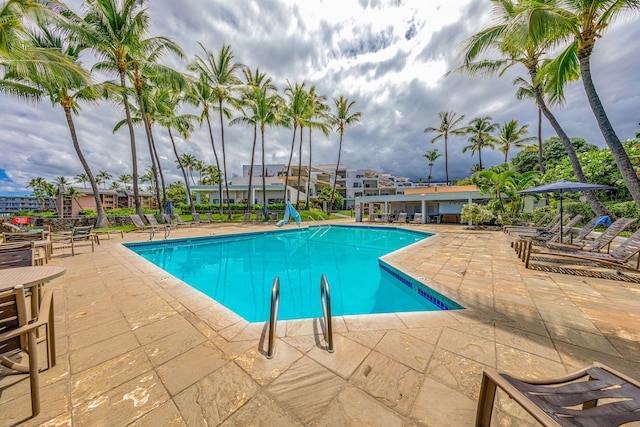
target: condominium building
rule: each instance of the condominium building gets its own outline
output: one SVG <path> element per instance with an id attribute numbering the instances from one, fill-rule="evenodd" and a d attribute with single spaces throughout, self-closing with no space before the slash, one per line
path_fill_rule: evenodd
<path id="1" fill-rule="evenodd" d="M 21 211 L 31 211 L 36 212 L 45 210 L 45 206 L 49 208 L 53 208 L 53 203 L 45 198 L 43 207 L 43 200 L 42 200 L 32 196 L 0 196 L 0 216 L 9 216 Z"/>

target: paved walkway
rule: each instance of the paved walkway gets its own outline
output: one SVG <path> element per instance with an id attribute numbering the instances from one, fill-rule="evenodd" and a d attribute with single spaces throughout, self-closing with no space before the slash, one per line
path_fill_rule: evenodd
<path id="1" fill-rule="evenodd" d="M 426 225 L 410 227 L 437 233 L 434 237 L 385 257 L 387 261 L 466 307 L 461 311 L 335 317 L 335 354 L 327 353 L 318 320 L 279 322 L 277 352 L 272 360 L 265 359 L 265 323 L 249 323 L 121 246 L 122 241 L 143 241 L 148 235 L 138 232 L 103 240 L 94 253 L 86 246 L 73 258 L 68 250 L 57 251 L 51 263 L 67 267 L 67 274 L 47 285 L 55 290 L 58 366 L 41 374 L 42 414 L 31 419 L 28 380 L 25 375 L 10 375 L 0 370 L 0 426 L 136 426 L 229 425 L 298 426 L 302 425 L 457 426 L 473 425 L 482 369 L 489 367 L 524 378 L 557 376 L 599 360 L 633 377 L 640 378 L 640 284 L 556 274 L 525 269 L 509 245 L 509 238 L 501 232 L 465 230 L 462 226 Z M 171 238 L 264 229 L 268 227 L 237 224 L 174 230 Z M 528 425 L 527 416 L 506 398 L 500 398 L 493 416 L 502 425 Z"/>

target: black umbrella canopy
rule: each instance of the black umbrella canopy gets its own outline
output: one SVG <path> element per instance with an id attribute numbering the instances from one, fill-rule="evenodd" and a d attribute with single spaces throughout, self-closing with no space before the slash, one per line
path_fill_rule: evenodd
<path id="1" fill-rule="evenodd" d="M 562 238 L 563 232 L 562 227 L 563 217 L 562 219 L 563 211 L 563 199 L 562 194 L 565 192 L 574 192 L 613 189 L 611 187 L 604 185 L 585 183 L 562 180 L 552 183 L 543 185 L 520 191 L 518 193 L 525 194 L 554 193 L 560 193 L 559 204 L 559 212 L 561 216 L 560 223 L 560 242 L 562 242 Z"/>
<path id="2" fill-rule="evenodd" d="M 585 183 L 562 180 L 552 183 L 543 185 L 520 191 L 519 193 L 528 194 L 551 193 L 576 192 L 585 191 L 600 190 L 613 189 L 611 187 L 604 185 Z"/>

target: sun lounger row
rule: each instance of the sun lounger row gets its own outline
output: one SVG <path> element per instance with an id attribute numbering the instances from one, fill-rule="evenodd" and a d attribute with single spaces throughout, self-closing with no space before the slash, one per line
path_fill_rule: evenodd
<path id="1" fill-rule="evenodd" d="M 557 241 L 557 234 L 552 238 L 547 239 L 531 237 L 521 237 L 514 246 L 528 269 L 532 255 L 550 257 L 569 264 L 579 262 L 589 262 L 606 268 L 623 269 L 636 271 L 640 270 L 640 255 L 633 265 L 628 262 L 640 252 L 640 229 L 612 250 L 610 248 L 612 243 L 620 233 L 636 222 L 636 218 L 621 218 L 613 222 L 606 230 L 593 240 L 588 240 L 587 236 L 594 230 L 597 222 L 597 218 L 587 223 L 572 242 L 561 243 Z M 605 248 L 607 253 L 599 252 Z"/>

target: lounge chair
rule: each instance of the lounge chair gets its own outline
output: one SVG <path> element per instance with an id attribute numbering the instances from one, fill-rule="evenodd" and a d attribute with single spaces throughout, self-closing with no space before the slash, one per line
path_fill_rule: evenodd
<path id="1" fill-rule="evenodd" d="M 377 215 L 372 213 L 373 214 L 369 214 L 368 217 L 367 222 L 375 222 L 377 219 Z"/>
<path id="2" fill-rule="evenodd" d="M 182 220 L 181 216 L 177 214 L 174 214 L 172 215 L 173 223 L 174 224 L 178 226 L 187 226 L 191 227 L 197 225 L 193 222 L 186 222 Z"/>
<path id="3" fill-rule="evenodd" d="M 172 226 L 173 226 L 170 221 L 166 221 L 166 217 L 163 217 L 163 219 L 167 224 L 159 224 L 154 214 L 144 214 L 144 216 L 149 224 L 149 225 L 153 226 L 157 228 L 166 227 L 167 225 Z"/>
<path id="4" fill-rule="evenodd" d="M 401 213 L 399 213 L 393 222 L 396 223 L 406 223 L 407 221 L 407 213 L 403 212 Z"/>
<path id="5" fill-rule="evenodd" d="M 149 240 L 152 240 L 155 235 L 156 229 L 162 229 L 164 232 L 164 238 L 166 239 L 170 234 L 171 226 L 168 224 L 163 224 L 159 226 L 149 225 L 145 224 L 143 220 L 140 216 L 134 214 L 128 216 L 136 227 L 136 231 L 149 231 L 150 235 Z"/>
<path id="6" fill-rule="evenodd" d="M 545 228 L 541 229 L 535 229 L 511 230 L 507 232 L 512 236 L 520 238 L 525 237 L 534 237 L 539 236 L 550 235 L 558 232 L 560 228 L 561 223 L 563 224 L 567 219 L 572 217 L 563 214 L 562 218 L 558 215 L 556 220 L 548 224 Z"/>
<path id="7" fill-rule="evenodd" d="M 573 227 L 581 221 L 583 217 L 582 215 L 577 215 L 568 222 L 562 232 L 558 231 L 554 234 L 543 234 L 534 236 L 520 237 L 513 245 L 519 257 L 523 254 L 525 247 L 529 244 L 529 248 L 533 245 L 540 246 L 544 246 L 553 242 L 564 242 L 569 241 Z"/>
<path id="8" fill-rule="evenodd" d="M 245 212 L 242 221 L 246 223 L 251 221 L 252 213 L 248 212 Z"/>
<path id="9" fill-rule="evenodd" d="M 216 223 L 223 222 L 220 220 L 215 220 L 211 212 L 205 212 L 205 216 L 209 221 L 211 223 Z"/>
<path id="10" fill-rule="evenodd" d="M 382 213 L 379 218 L 376 219 L 376 222 L 381 223 L 386 223 L 390 222 L 389 214 L 387 213 Z"/>
<path id="11" fill-rule="evenodd" d="M 412 224 L 422 224 L 423 220 L 423 216 L 422 213 L 415 213 L 413 219 L 409 222 Z"/>
<path id="12" fill-rule="evenodd" d="M 510 398 L 516 402 L 543 426 L 618 426 L 640 420 L 640 383 L 629 377 L 602 364 L 596 363 L 574 373 L 550 380 L 520 380 L 490 369 L 483 371 L 475 427 L 489 427 L 491 423 L 492 411 L 497 388 L 502 389 Z"/>
<path id="13" fill-rule="evenodd" d="M 504 231 L 510 234 L 513 233 L 523 233 L 530 234 L 535 233 L 539 231 L 549 231 L 553 228 L 557 226 L 559 227 L 560 214 L 558 214 L 548 222 L 546 226 L 511 226 L 505 227 Z"/>
<path id="14" fill-rule="evenodd" d="M 90 245 L 93 253 L 95 250 L 95 244 L 99 244 L 99 238 L 97 234 L 93 233 L 93 226 L 80 226 L 72 228 L 74 229 L 70 232 L 51 235 L 51 240 L 52 244 L 61 243 L 64 245 L 57 248 L 63 248 L 70 247 L 71 249 L 72 256 L 75 256 L 75 250 L 78 245 L 77 242 L 87 241 Z"/>
<path id="15" fill-rule="evenodd" d="M 205 224 L 209 224 L 212 222 L 207 219 L 202 219 L 199 213 L 192 213 L 193 222 L 198 225 Z"/>
<path id="16" fill-rule="evenodd" d="M 261 224 L 264 222 L 264 214 L 261 212 L 256 212 L 256 218 L 251 222 Z"/>
<path id="17" fill-rule="evenodd" d="M 544 222 L 552 215 L 552 211 L 549 211 L 542 216 L 535 224 L 519 225 L 507 225 L 503 226 L 503 232 L 507 232 L 512 229 L 536 229 L 543 228 L 546 223 Z M 551 223 L 555 218 L 548 222 Z M 559 213 L 558 216 L 559 219 Z"/>
<path id="18" fill-rule="evenodd" d="M 20 372 L 29 374 L 30 382 L 32 415 L 37 416 L 40 410 L 39 370 L 38 361 L 37 338 L 37 330 L 43 326 L 47 329 L 45 333 L 47 344 L 47 365 L 49 369 L 56 365 L 55 334 L 54 325 L 53 294 L 51 289 L 44 290 L 38 309 L 38 317 L 29 320 L 25 298 L 25 291 L 22 285 L 18 285 L 13 288 L 0 290 L 0 363 L 10 369 Z M 8 358 L 26 349 L 29 353 L 28 365 L 19 364 Z"/>
<path id="19" fill-rule="evenodd" d="M 598 252 L 607 247 L 607 254 L 610 250 L 610 243 L 623 231 L 637 220 L 634 218 L 620 218 L 617 220 L 595 239 L 590 241 L 580 237 L 580 235 L 570 244 L 564 244 L 560 245 L 556 243 L 550 243 L 544 246 L 552 249 L 567 250 L 583 250 L 593 252 Z M 586 233 L 585 236 L 590 233 Z"/>
<path id="20" fill-rule="evenodd" d="M 567 264 L 574 260 L 585 261 L 600 264 L 606 267 L 613 268 L 620 268 L 638 271 L 640 267 L 640 256 L 635 267 L 628 265 L 627 262 L 640 251 L 640 228 L 634 234 L 609 253 L 592 252 L 588 251 L 571 249 L 546 249 L 537 250 L 535 254 L 545 255 L 549 255 L 567 259 Z M 529 262 L 532 251 L 528 249 L 525 253 L 525 267 L 529 267 Z"/>

